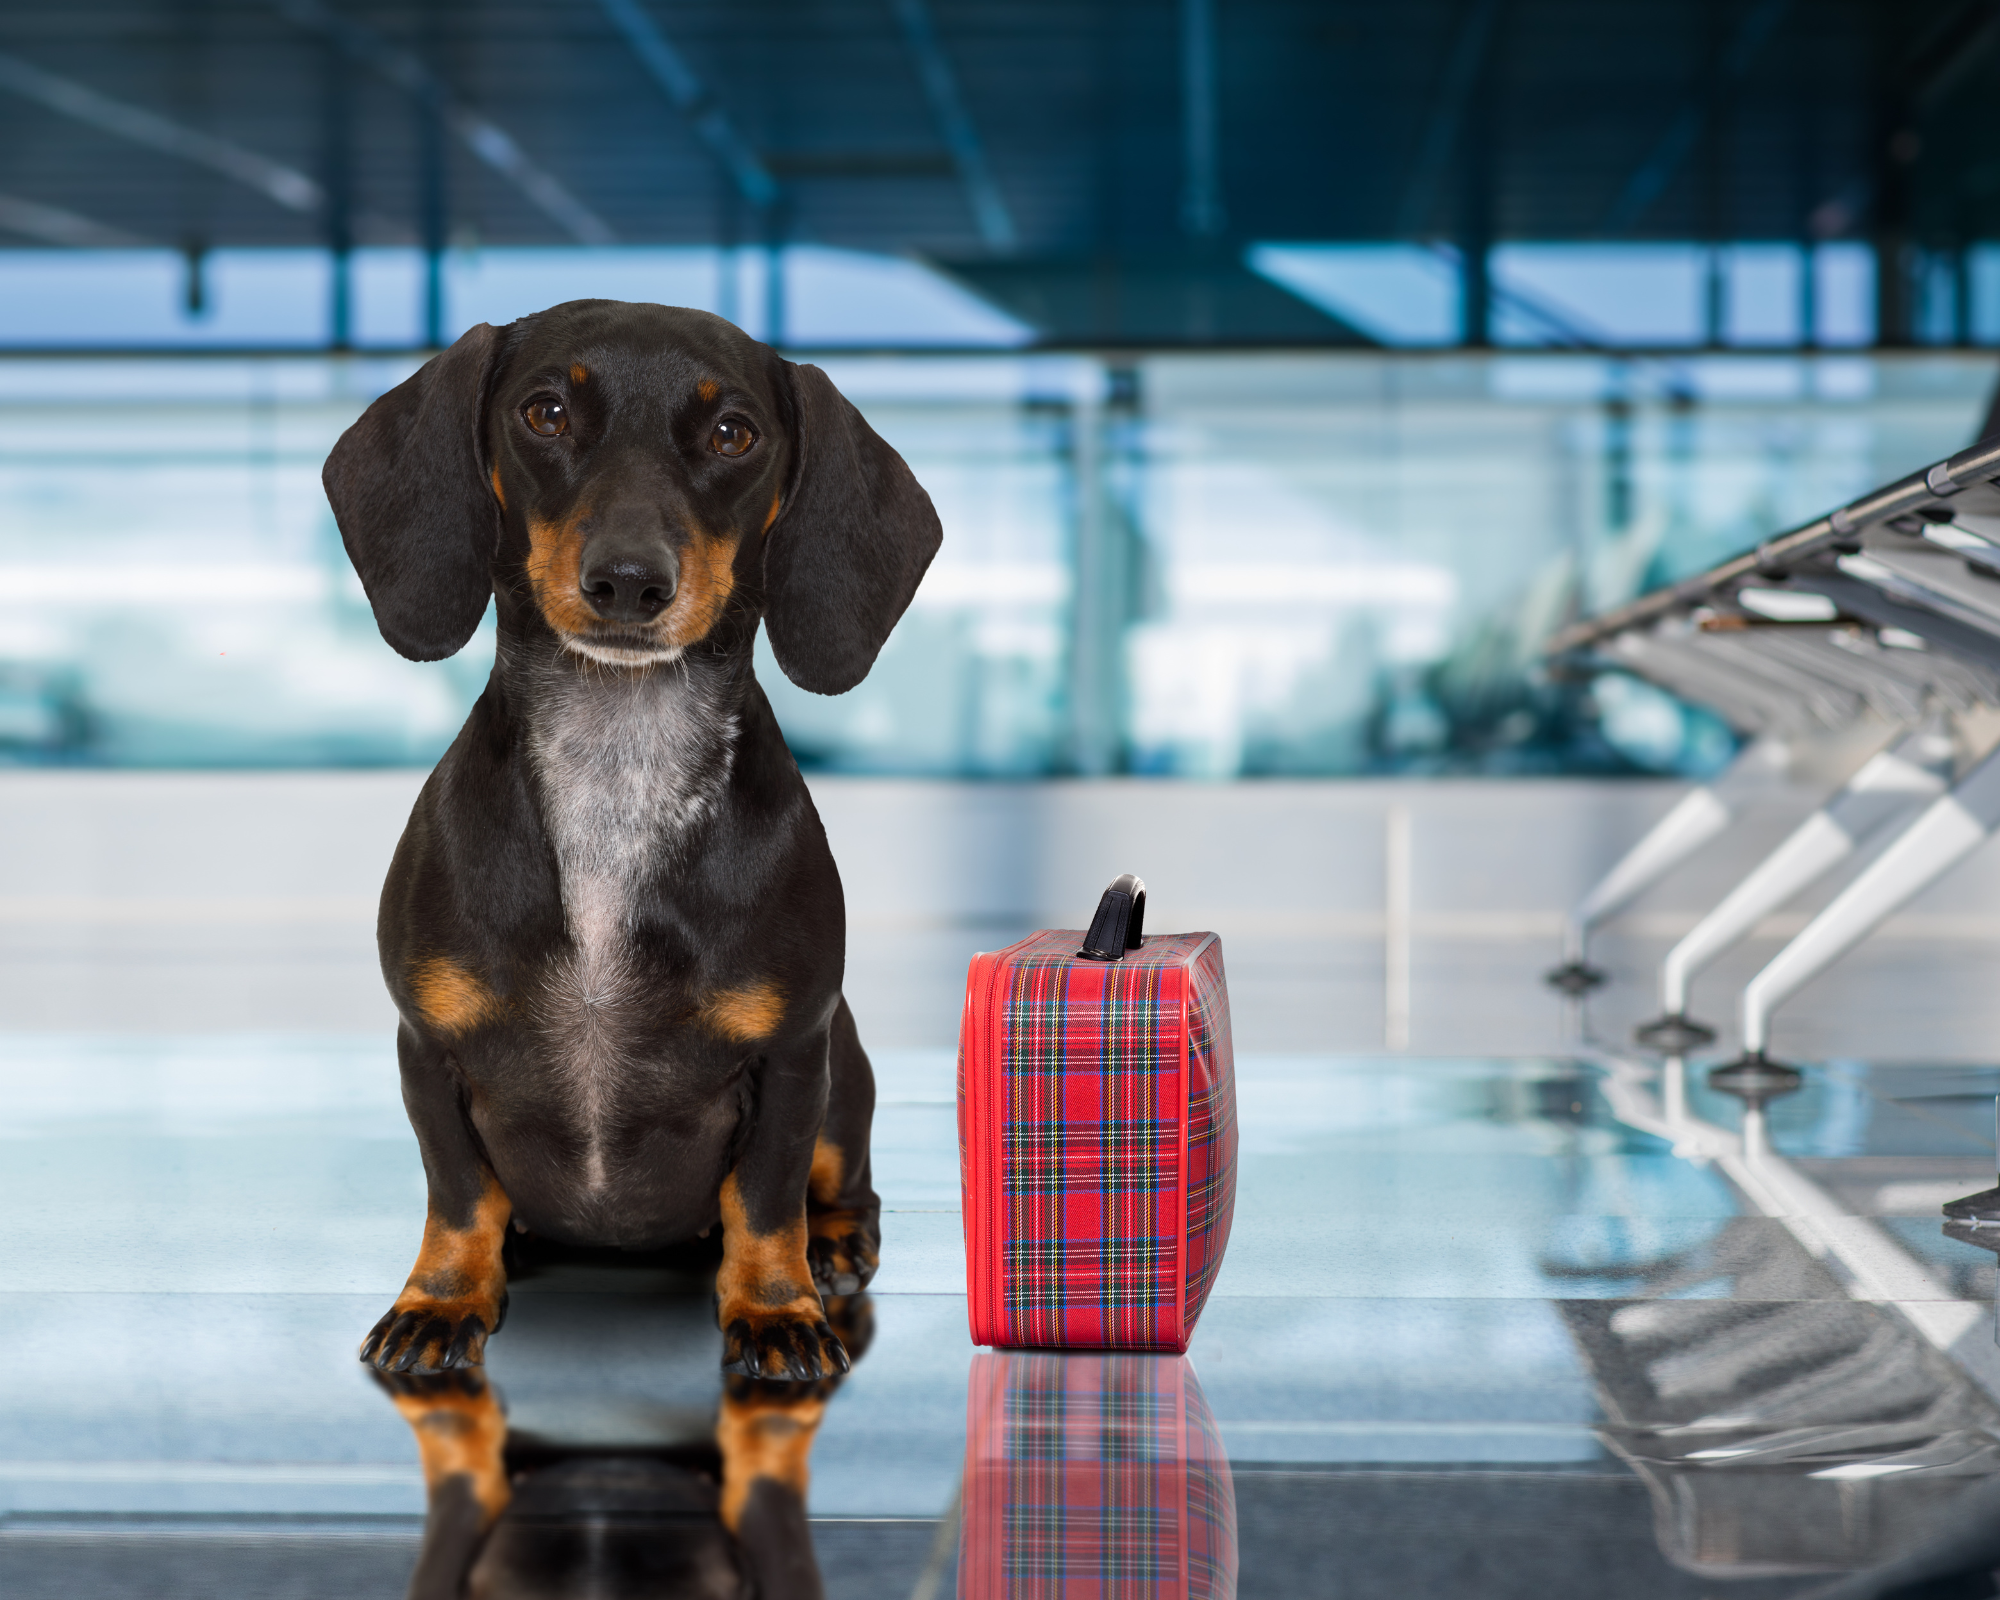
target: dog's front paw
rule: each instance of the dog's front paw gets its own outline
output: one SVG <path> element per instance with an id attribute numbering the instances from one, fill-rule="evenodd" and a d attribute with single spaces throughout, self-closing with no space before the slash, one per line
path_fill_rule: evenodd
<path id="1" fill-rule="evenodd" d="M 877 1212 L 873 1211 L 839 1210 L 814 1213 L 810 1216 L 807 1258 L 815 1288 L 824 1296 L 842 1296 L 860 1293 L 875 1275 L 879 1262 L 880 1229 Z"/>
<path id="2" fill-rule="evenodd" d="M 842 1345 L 851 1365 L 860 1363 L 872 1344 L 875 1328 L 874 1306 L 870 1295 L 862 1293 L 856 1295 L 827 1297 L 824 1302 L 827 1321 Z"/>
<path id="3" fill-rule="evenodd" d="M 387 1373 L 431 1373 L 481 1365 L 487 1337 L 498 1329 L 505 1312 L 505 1290 L 494 1298 L 439 1299 L 408 1289 L 376 1324 L 360 1347 L 360 1359 Z"/>
<path id="4" fill-rule="evenodd" d="M 724 1335 L 723 1373 L 741 1376 L 807 1382 L 847 1373 L 850 1364 L 847 1351 L 816 1307 L 810 1314 L 791 1309 L 776 1312 L 747 1310 L 732 1315 L 726 1307 L 720 1318 Z"/>

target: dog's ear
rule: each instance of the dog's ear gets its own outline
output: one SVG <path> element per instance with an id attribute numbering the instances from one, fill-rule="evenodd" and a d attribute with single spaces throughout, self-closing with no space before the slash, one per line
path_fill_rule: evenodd
<path id="1" fill-rule="evenodd" d="M 499 345 L 498 329 L 481 323 L 405 381 L 377 399 L 339 439 L 323 469 L 322 482 L 345 544 L 386 641 L 406 658 L 429 661 L 456 654 L 476 629 L 492 592 L 490 568 L 500 529 L 500 510 L 484 470 L 483 418 Z"/>
<path id="2" fill-rule="evenodd" d="M 890 632 L 904 612 L 941 541 L 941 526 L 928 496 L 899 455 L 878 436 L 819 368 L 786 363 L 794 402 L 792 483 L 765 543 L 763 562 L 767 630 L 775 657 L 788 678 L 805 690 L 828 695 L 843 693 L 864 679 Z"/>

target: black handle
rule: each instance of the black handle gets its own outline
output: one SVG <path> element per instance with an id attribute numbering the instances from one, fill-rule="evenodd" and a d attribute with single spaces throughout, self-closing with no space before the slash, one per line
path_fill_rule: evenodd
<path id="1" fill-rule="evenodd" d="M 1126 951 L 1141 948 L 1146 891 L 1142 880 L 1130 873 L 1113 880 L 1102 896 L 1078 957 L 1083 959 L 1109 961 L 1121 959 Z"/>

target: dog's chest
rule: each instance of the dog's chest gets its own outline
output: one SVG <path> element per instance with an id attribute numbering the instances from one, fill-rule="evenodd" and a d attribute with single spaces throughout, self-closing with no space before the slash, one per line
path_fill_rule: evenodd
<path id="1" fill-rule="evenodd" d="M 599 683 L 580 673 L 545 696 L 530 724 L 530 748 L 543 816 L 558 870 L 569 947 L 550 961 L 536 1010 L 547 1057 L 591 1144 L 592 1180 L 604 1181 L 602 1130 L 661 1064 L 644 1059 L 636 1041 L 658 1034 L 659 984 L 639 960 L 633 941 L 642 895 L 685 860 L 729 777 L 736 729 L 734 716 L 680 673 L 663 672 Z"/>
<path id="2" fill-rule="evenodd" d="M 547 699 L 532 723 L 530 745 L 546 828 L 556 857 L 571 938 L 597 956 L 609 955 L 627 926 L 636 885 L 669 869 L 699 823 L 711 812 L 730 773 L 736 719 L 678 674 L 660 670 L 636 681 L 594 684 L 580 674 Z"/>

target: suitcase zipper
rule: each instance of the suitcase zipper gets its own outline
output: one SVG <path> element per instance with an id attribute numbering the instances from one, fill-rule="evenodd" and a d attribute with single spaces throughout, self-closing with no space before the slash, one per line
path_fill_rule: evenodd
<path id="1" fill-rule="evenodd" d="M 1000 1303 L 1000 1264 L 1001 1246 L 998 1219 L 1000 1187 L 1004 1171 L 1004 1128 L 999 1115 L 999 1063 L 1005 1027 L 997 998 L 1007 969 L 1003 958 L 996 955 L 988 981 L 987 995 L 988 1011 L 986 1071 L 980 1075 L 987 1107 L 986 1140 L 991 1140 L 991 1159 L 980 1196 L 985 1248 L 981 1250 L 982 1300 L 996 1340 L 1005 1333 L 1003 1309 Z"/>

